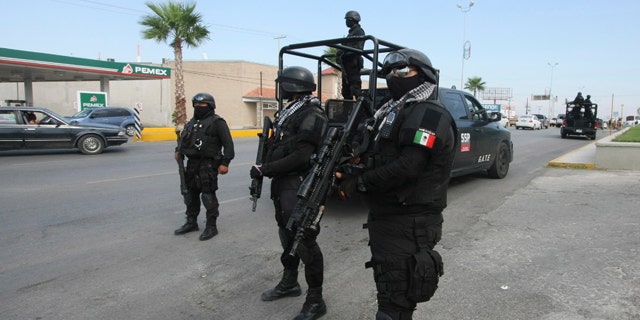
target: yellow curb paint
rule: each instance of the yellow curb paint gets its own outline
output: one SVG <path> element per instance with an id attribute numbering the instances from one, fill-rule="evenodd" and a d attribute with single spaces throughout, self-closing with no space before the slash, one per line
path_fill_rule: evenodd
<path id="1" fill-rule="evenodd" d="M 154 142 L 163 141 L 175 141 L 176 137 L 175 128 L 145 128 L 142 132 L 140 141 L 134 137 L 134 141 Z M 258 132 L 259 133 L 263 131 L 260 129 L 243 129 L 241 130 L 231 130 L 231 134 L 233 138 L 257 137 Z"/>

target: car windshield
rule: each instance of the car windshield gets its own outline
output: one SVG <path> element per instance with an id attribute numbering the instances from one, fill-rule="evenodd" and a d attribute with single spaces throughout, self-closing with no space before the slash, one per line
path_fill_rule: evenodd
<path id="1" fill-rule="evenodd" d="M 71 117 L 84 117 L 88 116 L 92 109 L 88 108 L 86 108 L 75 114 Z"/>

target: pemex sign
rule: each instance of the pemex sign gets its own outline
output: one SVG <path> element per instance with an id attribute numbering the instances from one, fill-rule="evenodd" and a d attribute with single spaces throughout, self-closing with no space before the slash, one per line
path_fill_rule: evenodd
<path id="1" fill-rule="evenodd" d="M 81 111 L 87 108 L 102 107 L 107 107 L 107 92 L 96 92 L 78 91 L 78 111 Z"/>
<path id="2" fill-rule="evenodd" d="M 166 78 L 170 77 L 170 68 L 159 67 L 140 65 L 133 64 L 127 63 L 121 67 L 121 73 L 125 74 L 134 75 L 141 75 L 155 77 L 161 77 Z"/>

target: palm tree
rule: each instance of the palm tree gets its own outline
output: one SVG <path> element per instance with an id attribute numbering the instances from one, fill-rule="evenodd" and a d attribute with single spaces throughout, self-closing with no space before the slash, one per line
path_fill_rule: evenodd
<path id="1" fill-rule="evenodd" d="M 466 84 L 465 85 L 464 89 L 467 89 L 474 92 L 473 93 L 474 97 L 475 97 L 478 91 L 482 91 L 486 89 L 485 88 L 486 83 L 482 81 L 482 77 L 470 77 L 472 78 L 468 78 L 468 80 Z"/>
<path id="2" fill-rule="evenodd" d="M 163 4 L 155 4 L 147 1 L 145 5 L 152 10 L 154 14 L 145 15 L 139 23 L 147 28 L 142 31 L 142 36 L 146 39 L 153 39 L 159 42 L 168 42 L 173 49 L 176 63 L 175 82 L 176 87 L 175 96 L 176 105 L 175 110 L 175 117 L 174 121 L 177 131 L 181 131 L 186 121 L 186 102 L 184 86 L 182 51 L 183 45 L 190 47 L 197 47 L 205 41 L 209 39 L 209 31 L 206 26 L 202 24 L 202 18 L 201 14 L 194 12 L 195 8 L 195 3 L 184 3 L 181 1 L 175 2 L 170 0 Z"/>

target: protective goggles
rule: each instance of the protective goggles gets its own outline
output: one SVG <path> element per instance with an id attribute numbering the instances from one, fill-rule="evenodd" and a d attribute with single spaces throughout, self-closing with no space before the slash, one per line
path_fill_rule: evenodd
<path id="1" fill-rule="evenodd" d="M 404 54 L 396 51 L 388 54 L 384 59 L 382 68 L 381 73 L 385 76 L 392 72 L 396 73 L 400 77 L 404 77 L 411 70 L 407 67 L 411 64 L 410 62 L 410 58 Z"/>

